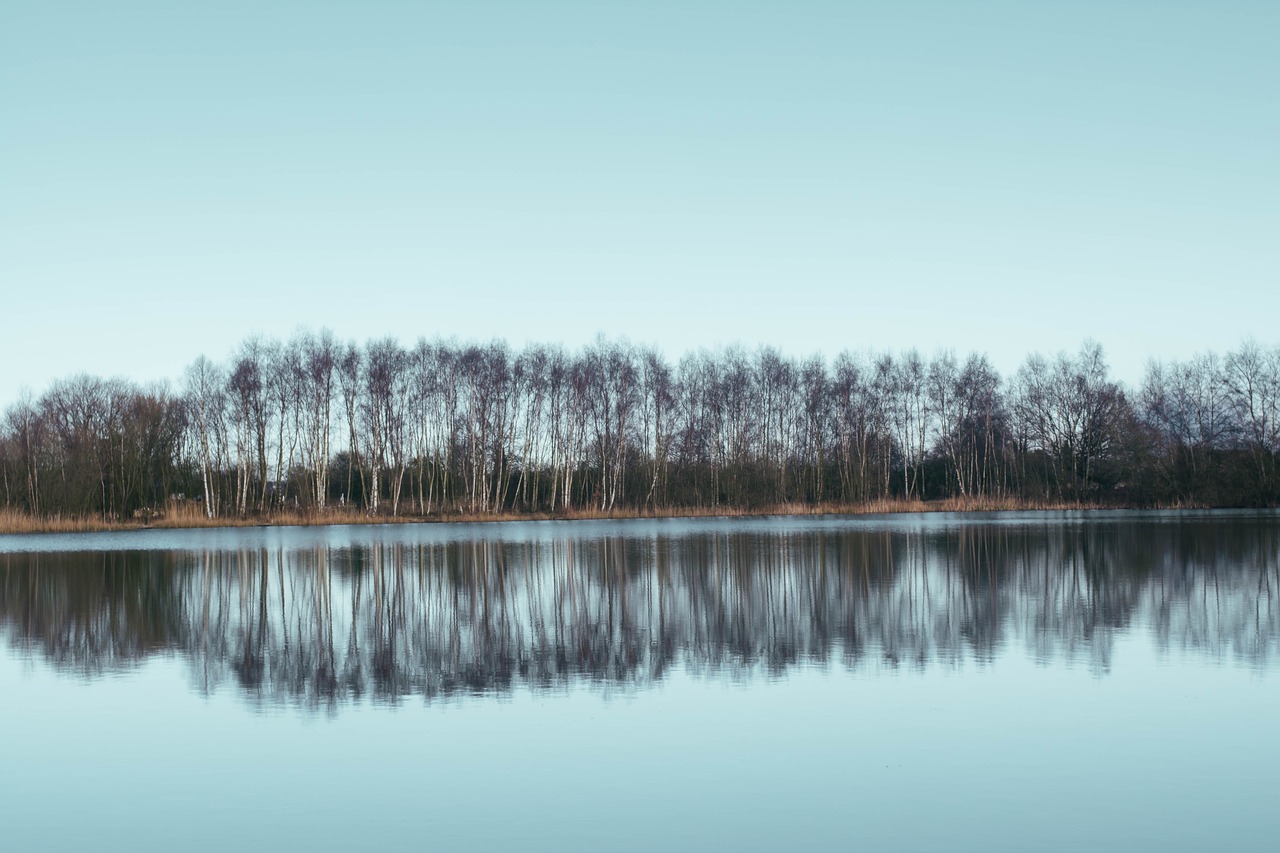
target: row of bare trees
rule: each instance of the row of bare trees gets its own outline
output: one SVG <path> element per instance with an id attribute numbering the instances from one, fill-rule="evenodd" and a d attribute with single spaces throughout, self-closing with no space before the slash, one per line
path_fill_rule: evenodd
<path id="1" fill-rule="evenodd" d="M 854 503 L 896 498 L 994 497 L 1122 503 L 1273 504 L 1280 495 L 1280 350 L 1249 342 L 1222 358 L 1211 353 L 1168 364 L 1153 362 L 1136 393 L 1111 380 L 1101 347 L 1089 341 L 1075 354 L 1030 355 L 1013 376 L 1003 380 L 984 355 L 843 352 L 834 359 L 789 357 L 772 348 L 696 351 L 673 363 L 653 347 L 600 339 L 578 351 L 538 343 L 516 351 L 501 341 L 484 344 L 422 339 L 409 348 L 388 337 L 357 346 L 322 330 L 282 342 L 249 338 L 223 363 L 201 356 L 184 371 L 179 392 L 78 375 L 8 409 L 0 434 L 4 504 L 31 512 L 123 517 L 179 494 L 199 500 L 207 516 L 264 514 L 286 507 L 320 511 L 337 504 L 390 515 L 677 507 L 747 507 L 788 503 Z"/>
<path id="2" fill-rule="evenodd" d="M 4 506 L 36 514 L 120 517 L 139 508 L 162 504 L 168 495 L 182 488 L 187 478 L 183 458 L 187 420 L 185 401 L 164 388 L 141 389 L 119 379 L 107 380 L 81 375 L 54 383 L 38 400 L 25 396 L 7 410 L 0 432 L 0 479 Z"/>
<path id="3" fill-rule="evenodd" d="M 1253 504 L 1275 504 L 1280 496 L 1280 483 L 1277 479 L 1277 460 L 1280 456 L 1280 347 L 1266 348 L 1251 340 L 1224 357 L 1208 352 L 1180 362 L 1149 364 L 1137 405 L 1144 423 L 1149 424 L 1153 445 L 1151 470 L 1156 479 L 1155 488 L 1186 502 Z"/>

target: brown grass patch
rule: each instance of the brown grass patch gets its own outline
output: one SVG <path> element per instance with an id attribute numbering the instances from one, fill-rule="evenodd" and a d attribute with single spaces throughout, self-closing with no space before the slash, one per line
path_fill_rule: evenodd
<path id="1" fill-rule="evenodd" d="M 146 513 L 131 521 L 109 521 L 98 517 L 32 516 L 14 509 L 0 509 L 0 534 L 85 532 L 136 529 L 150 527 L 166 529 L 271 526 L 313 526 L 355 524 L 378 524 L 610 519 L 850 515 L 939 512 L 997 512 L 1125 508 L 1094 503 L 1029 500 L 1015 497 L 967 496 L 933 501 L 886 499 L 855 503 L 790 503 L 745 507 L 726 506 L 619 508 L 604 511 L 597 508 L 575 508 L 554 513 L 524 512 L 479 513 L 453 510 L 421 515 L 411 512 L 395 516 L 385 514 L 373 515 L 357 509 L 332 507 L 322 511 L 288 510 L 242 516 L 206 517 L 197 502 L 172 503 L 161 513 Z M 1182 505 L 1157 507 L 1163 509 L 1199 509 L 1203 506 Z"/>
<path id="2" fill-rule="evenodd" d="M 34 516 L 12 509 L 0 509 L 0 534 L 49 533 L 92 532 L 139 526 L 107 522 L 98 517 Z"/>

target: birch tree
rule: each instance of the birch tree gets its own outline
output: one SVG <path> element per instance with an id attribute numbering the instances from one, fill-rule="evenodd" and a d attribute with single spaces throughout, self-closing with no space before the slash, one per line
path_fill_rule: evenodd
<path id="1" fill-rule="evenodd" d="M 199 356 L 188 368 L 184 376 L 185 396 L 191 421 L 196 426 L 201 475 L 202 492 L 206 517 L 212 519 L 217 517 L 219 501 L 216 486 L 216 474 L 217 446 L 225 404 L 224 379 L 217 367 L 205 356 Z"/>

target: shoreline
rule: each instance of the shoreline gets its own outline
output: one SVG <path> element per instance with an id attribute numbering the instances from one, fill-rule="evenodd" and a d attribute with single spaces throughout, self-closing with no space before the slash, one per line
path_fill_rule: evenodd
<path id="1" fill-rule="evenodd" d="M 605 511 L 594 509 L 574 509 L 552 513 L 536 511 L 403 513 L 398 515 L 372 515 L 359 511 L 329 509 L 322 512 L 288 512 L 209 518 L 189 512 L 143 521 L 119 521 L 96 518 L 37 517 L 10 510 L 0 510 L 0 535 L 109 532 L 154 529 L 190 529 L 300 526 L 471 523 L 493 523 L 531 521 L 615 520 L 669 518 L 751 518 L 793 516 L 959 513 L 1114 510 L 1199 510 L 1240 507 L 1213 507 L 1197 504 L 1163 505 L 1110 504 L 1054 501 L 1034 501 L 994 498 L 951 498 L 931 501 L 884 500 L 859 503 L 786 504 L 751 507 L 678 507 L 639 509 L 621 508 Z"/>

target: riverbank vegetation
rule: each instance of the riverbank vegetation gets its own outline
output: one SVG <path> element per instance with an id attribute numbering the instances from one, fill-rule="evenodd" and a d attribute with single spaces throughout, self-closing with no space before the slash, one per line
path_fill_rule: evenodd
<path id="1" fill-rule="evenodd" d="M 480 513 L 458 508 L 420 515 L 410 507 L 396 515 L 385 513 L 374 515 L 355 507 L 329 507 L 323 510 L 284 507 L 246 514 L 206 517 L 199 501 L 173 500 L 163 509 L 148 513 L 138 513 L 129 519 L 106 519 L 96 516 L 38 516 L 11 509 L 0 510 L 0 534 L 91 532 L 151 528 L 171 529 L 188 528 L 412 523 L 595 520 L 649 518 L 730 518 L 784 516 L 851 515 L 935 512 L 979 512 L 1104 509 L 1105 505 L 1062 501 L 1034 501 L 1011 497 L 953 497 L 935 501 L 883 499 L 854 504 L 828 503 L 792 503 L 746 507 L 682 507 L 678 506 L 618 507 L 604 511 L 594 507 L 565 508 L 559 511 L 493 511 Z"/>
<path id="2" fill-rule="evenodd" d="M 1111 380 L 1102 348 L 1088 341 L 1076 354 L 1029 355 L 1013 376 L 1001 377 L 982 354 L 854 353 L 796 359 L 766 347 L 693 352 L 672 362 L 655 349 L 602 339 L 578 351 L 536 343 L 517 352 L 503 342 L 476 344 L 422 340 L 408 349 L 393 339 L 344 344 L 325 331 L 300 334 L 286 342 L 249 339 L 222 363 L 200 356 L 174 385 L 140 387 L 126 380 L 75 375 L 9 407 L 0 426 L 0 527 L 10 530 L 89 529 L 114 526 L 666 515 L 1074 506 L 1272 506 L 1280 502 L 1280 349 L 1248 341 L 1224 356 L 1206 352 L 1182 362 L 1151 363 L 1139 388 Z"/>

